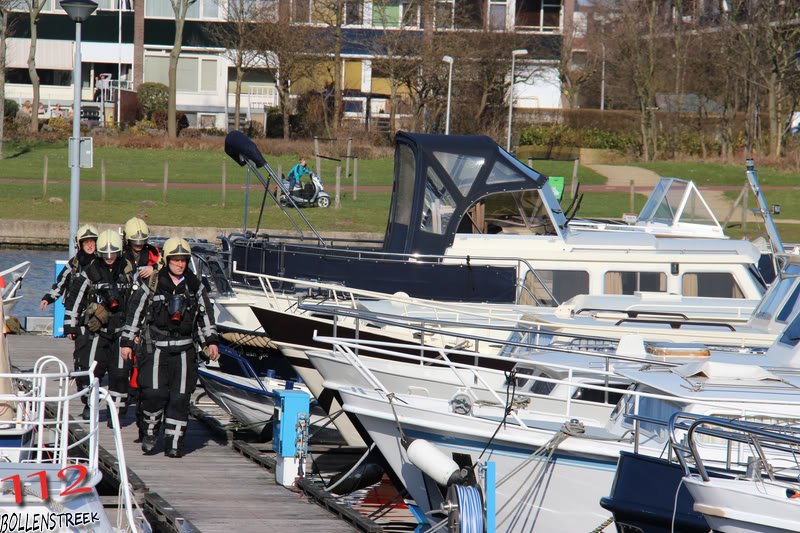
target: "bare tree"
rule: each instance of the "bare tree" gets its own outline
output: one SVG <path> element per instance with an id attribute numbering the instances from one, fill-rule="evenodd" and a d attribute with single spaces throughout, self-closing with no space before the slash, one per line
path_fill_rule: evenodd
<path id="1" fill-rule="evenodd" d="M 9 21 L 9 14 L 16 0 L 0 0 L 0 160 L 4 159 L 3 150 L 5 112 L 5 78 L 7 39 L 10 32 Z"/>
<path id="2" fill-rule="evenodd" d="M 785 121 L 794 93 L 790 84 L 797 83 L 794 54 L 800 41 L 800 26 L 797 22 L 800 17 L 800 0 L 783 0 L 779 2 L 763 1 L 756 4 L 748 0 L 733 0 L 730 6 L 730 11 L 725 20 L 740 36 L 742 64 L 746 65 L 747 82 L 766 91 L 766 95 L 769 123 L 769 152 L 776 156 L 781 156 L 786 132 Z"/>
<path id="3" fill-rule="evenodd" d="M 281 1 L 276 18 L 273 5 L 254 12 L 255 27 L 252 37 L 252 45 L 257 52 L 259 61 L 263 62 L 267 68 L 274 72 L 276 79 L 276 86 L 283 123 L 283 138 L 289 139 L 291 132 L 290 126 L 291 104 L 291 84 L 309 75 L 310 63 L 307 55 L 308 49 L 308 29 L 304 26 L 292 24 L 289 1 Z"/>
<path id="4" fill-rule="evenodd" d="M 227 24 L 211 24 L 206 26 L 208 34 L 219 46 L 225 49 L 224 55 L 234 64 L 235 76 L 234 129 L 240 129 L 241 102 L 241 91 L 244 74 L 259 63 L 259 55 L 255 49 L 253 41 L 257 11 L 271 9 L 272 2 L 268 2 L 258 10 L 252 0 L 227 0 L 219 2 L 221 8 L 226 6 Z"/>
<path id="5" fill-rule="evenodd" d="M 659 57 L 658 52 L 659 38 L 664 29 L 659 16 L 659 0 L 620 0 L 607 2 L 606 9 L 608 13 L 605 35 L 607 42 L 606 48 L 612 60 L 607 62 L 611 76 L 621 82 L 629 84 L 635 96 L 635 101 L 640 113 L 640 130 L 643 156 L 647 161 L 656 157 L 658 149 L 657 129 L 655 119 L 657 82 L 656 73 Z"/>
<path id="6" fill-rule="evenodd" d="M 40 82 L 36 68 L 35 56 L 36 50 L 37 36 L 39 17 L 46 0 L 24 0 L 27 8 L 29 9 L 30 33 L 30 44 L 28 60 L 28 68 L 31 81 L 32 93 L 31 132 L 38 133 L 38 111 L 40 95 Z"/>
<path id="7" fill-rule="evenodd" d="M 182 47 L 183 31 L 186 17 L 189 7 L 198 0 L 170 0 L 175 18 L 175 35 L 173 47 L 170 53 L 169 60 L 168 81 L 169 88 L 168 99 L 168 136 L 171 138 L 177 138 L 176 109 L 177 75 L 177 67 Z"/>
<path id="8" fill-rule="evenodd" d="M 345 39 L 343 26 L 348 23 L 347 16 L 352 11 L 348 10 L 348 5 L 356 5 L 361 6 L 360 0 L 314 0 L 311 18 L 315 23 L 326 25 L 326 29 L 318 34 L 318 51 L 332 58 L 333 96 L 334 100 L 332 121 L 335 130 L 341 127 L 344 107 L 343 102 L 343 93 L 344 83 L 342 54 L 345 46 Z"/>
<path id="9" fill-rule="evenodd" d="M 420 62 L 418 51 L 421 43 L 417 34 L 408 30 L 404 20 L 392 20 L 390 13 L 383 4 L 374 3 L 373 8 L 373 21 L 377 21 L 382 29 L 378 37 L 371 41 L 371 52 L 375 58 L 372 63 L 372 80 L 385 76 L 389 86 L 389 113 L 390 135 L 392 139 L 397 130 L 397 112 L 400 101 L 400 94 L 403 89 L 410 91 L 407 85 L 409 79 L 419 72 Z"/>
<path id="10" fill-rule="evenodd" d="M 558 68 L 562 94 L 571 108 L 577 107 L 581 88 L 594 77 L 597 68 L 598 58 L 598 53 L 587 53 L 577 54 L 576 45 L 581 39 L 584 30 L 571 23 L 566 25 L 562 37 Z M 602 47 L 603 43 L 598 40 L 592 44 Z"/>

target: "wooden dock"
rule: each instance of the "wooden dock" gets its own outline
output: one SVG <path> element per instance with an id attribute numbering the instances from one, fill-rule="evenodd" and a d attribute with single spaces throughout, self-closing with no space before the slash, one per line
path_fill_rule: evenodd
<path id="1" fill-rule="evenodd" d="M 134 410 L 131 406 L 122 422 L 125 457 L 129 468 L 135 475 L 136 499 L 143 505 L 147 499 L 166 515 L 174 514 L 180 527 L 157 527 L 161 530 L 216 532 L 311 531 L 323 533 L 353 531 L 350 525 L 319 506 L 310 502 L 304 494 L 293 492 L 275 483 L 271 474 L 229 446 L 224 438 L 216 437 L 204 424 L 191 419 L 185 439 L 185 456 L 180 459 L 170 459 L 161 454 L 150 456 L 143 455 L 139 444 L 133 442 L 137 435 Z M 7 337 L 12 365 L 24 371 L 32 369 L 34 362 L 43 355 L 55 355 L 72 367 L 72 341 L 44 336 L 23 335 Z M 115 449 L 112 436 L 101 421 L 101 445 L 113 455 Z"/>

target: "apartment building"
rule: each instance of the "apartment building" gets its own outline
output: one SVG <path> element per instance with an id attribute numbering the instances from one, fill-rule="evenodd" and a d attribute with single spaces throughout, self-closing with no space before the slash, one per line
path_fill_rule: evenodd
<path id="1" fill-rule="evenodd" d="M 117 90 L 133 90 L 142 82 L 167 82 L 169 55 L 174 39 L 174 21 L 170 0 L 98 0 L 99 8 L 82 27 L 82 96 L 85 101 L 104 100 L 108 120 L 113 121 L 118 109 Z M 228 52 L 216 45 L 209 28 L 226 22 L 226 0 L 196 0 L 188 12 L 177 79 L 177 108 L 187 114 L 191 126 L 227 128 L 234 110 L 235 71 Z M 387 0 L 378 5 L 372 0 L 346 1 L 343 31 L 348 35 L 341 55 L 346 93 L 345 112 L 351 118 L 366 117 L 368 97 L 372 117 L 386 113 L 387 79 L 372 69 L 374 54 L 366 43 L 387 28 L 403 29 L 411 34 L 425 31 L 420 11 L 420 0 Z M 574 0 L 436 0 L 433 19 L 434 31 L 515 31 L 536 39 L 558 40 L 574 14 Z M 74 46 L 74 26 L 55 0 L 47 0 L 39 17 L 36 62 L 41 85 L 40 95 L 45 115 L 58 103 L 62 108 L 71 107 Z M 556 56 L 551 53 L 544 57 L 528 56 L 519 61 L 517 69 L 536 68 L 537 77 L 515 86 L 515 106 L 522 108 L 561 108 Z M 6 95 L 21 102 L 32 97 L 27 61 L 30 44 L 29 14 L 21 11 L 14 14 L 16 31 L 8 41 Z M 266 69 L 257 69 L 247 73 L 242 89 L 241 109 L 244 117 L 262 121 L 265 108 L 278 105 L 274 75 Z M 293 24 L 321 26 L 315 18 L 317 0 L 284 0 L 291 2 L 290 11 Z M 255 2 L 275 0 L 249 0 Z"/>

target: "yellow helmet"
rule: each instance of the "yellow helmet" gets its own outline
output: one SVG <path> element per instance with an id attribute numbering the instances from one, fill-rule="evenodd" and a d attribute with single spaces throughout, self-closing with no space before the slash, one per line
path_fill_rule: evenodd
<path id="1" fill-rule="evenodd" d="M 97 241 L 97 251 L 100 256 L 104 258 L 108 258 L 113 257 L 113 254 L 119 254 L 122 250 L 122 239 L 117 231 L 109 229 L 101 233 Z"/>
<path id="2" fill-rule="evenodd" d="M 76 236 L 76 241 L 79 245 L 83 240 L 92 239 L 97 240 L 99 235 L 98 231 L 93 225 L 85 224 L 78 229 Z"/>
<path id="3" fill-rule="evenodd" d="M 188 259 L 191 255 L 191 248 L 188 242 L 184 239 L 177 237 L 173 237 L 166 240 L 162 248 L 162 259 L 166 265 L 170 257 L 185 257 Z"/>
<path id="4" fill-rule="evenodd" d="M 146 223 L 141 219 L 137 217 L 133 217 L 125 223 L 125 235 L 127 240 L 140 243 L 147 240 L 149 236 L 149 229 Z"/>

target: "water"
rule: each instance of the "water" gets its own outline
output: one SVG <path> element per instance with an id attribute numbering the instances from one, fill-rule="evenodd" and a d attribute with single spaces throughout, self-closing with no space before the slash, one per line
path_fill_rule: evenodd
<path id="1" fill-rule="evenodd" d="M 23 297 L 14 308 L 13 315 L 19 318 L 22 323 L 25 316 L 52 316 L 52 305 L 43 311 L 38 308 L 41 298 L 51 287 L 54 282 L 54 261 L 68 259 L 67 250 L 20 249 L 0 249 L 0 271 L 4 270 L 25 261 L 31 261 L 31 267 L 20 288 Z"/>

